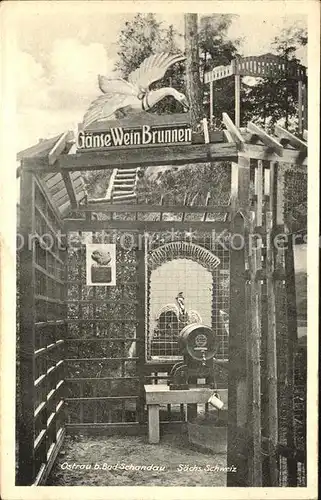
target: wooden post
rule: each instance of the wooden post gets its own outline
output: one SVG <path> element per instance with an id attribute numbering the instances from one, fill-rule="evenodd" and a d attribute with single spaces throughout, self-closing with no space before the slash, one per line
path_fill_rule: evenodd
<path id="1" fill-rule="evenodd" d="M 77 272 L 79 284 L 78 285 L 78 295 L 79 299 L 78 306 L 78 319 L 80 320 L 79 325 L 79 334 L 80 338 L 83 338 L 83 328 L 84 324 L 82 320 L 83 320 L 83 306 L 81 301 L 82 297 L 82 282 L 83 284 L 82 275 L 82 267 L 83 257 L 85 260 L 86 256 L 85 253 L 85 249 L 81 243 L 80 245 L 78 259 L 78 264 L 77 262 L 78 267 Z M 79 401 L 79 419 L 80 423 L 84 423 L 84 405 L 83 401 Z M 79 387 L 79 392 L 81 398 L 84 394 L 83 391 L 83 384 L 84 383 L 80 382 Z M 82 233 L 80 230 L 78 233 L 80 243 L 82 242 Z"/>
<path id="2" fill-rule="evenodd" d="M 210 125 L 213 126 L 214 110 L 214 83 L 213 81 L 209 83 L 210 87 Z"/>
<path id="3" fill-rule="evenodd" d="M 245 272 L 244 224 L 244 220 L 241 213 L 237 213 L 233 221 L 233 239 L 231 243 L 230 258 L 230 301 L 231 305 L 229 323 L 229 364 L 228 395 L 228 430 L 227 463 L 228 467 L 233 465 L 238 467 L 238 473 L 232 472 L 227 474 L 227 486 L 247 486 L 248 467 L 246 453 L 243 446 L 243 441 L 240 437 L 241 430 L 246 430 L 247 416 L 247 363 L 246 340 L 247 333 L 246 324 Z M 239 464 L 241 454 L 242 456 L 243 465 Z"/>
<path id="4" fill-rule="evenodd" d="M 136 253 L 136 268 L 137 290 L 137 295 L 136 318 L 137 323 L 136 334 L 136 355 L 138 358 L 136 365 L 137 374 L 139 378 L 139 392 L 140 396 L 138 402 L 138 419 L 140 424 L 144 423 L 144 407 L 145 403 L 144 386 L 144 376 L 145 354 L 145 295 L 146 291 L 145 286 L 145 256 L 146 244 L 145 237 L 140 239 L 137 234 L 136 241 L 137 246 Z M 139 245 L 143 245 L 140 249 Z"/>
<path id="5" fill-rule="evenodd" d="M 231 165 L 231 202 L 232 214 L 235 216 L 238 209 L 238 185 L 239 169 L 239 165 L 236 163 L 232 162 Z"/>
<path id="6" fill-rule="evenodd" d="M 19 458 L 18 485 L 23 486 L 31 485 L 35 478 L 35 457 L 34 450 L 35 428 L 34 414 L 35 394 L 34 388 L 35 374 L 35 323 L 36 319 L 35 310 L 35 295 L 34 242 L 31 238 L 35 230 L 35 215 L 34 206 L 35 188 L 33 174 L 22 169 L 20 199 L 20 233 L 23 239 L 23 246 L 20 252 L 20 324 L 19 357 L 19 370 L 21 419 L 19 423 Z"/>
<path id="7" fill-rule="evenodd" d="M 263 166 L 263 162 L 262 160 L 258 160 L 258 164 L 256 182 L 257 207 L 256 208 L 256 225 L 260 227 L 262 226 L 263 218 Z"/>
<path id="8" fill-rule="evenodd" d="M 240 76 L 239 74 L 235 74 L 235 123 L 236 127 L 240 128 L 240 95 L 241 83 Z"/>
<path id="9" fill-rule="evenodd" d="M 287 309 L 287 392 L 287 446 L 295 449 L 295 437 L 294 414 L 293 402 L 294 394 L 294 373 L 295 353 L 297 345 L 297 322 L 296 301 L 295 278 L 294 258 L 292 237 L 290 235 L 287 242 L 287 247 L 285 251 L 285 263 L 286 285 Z M 297 486 L 297 462 L 292 459 L 288 459 L 287 463 L 288 471 L 288 486 Z"/>
<path id="10" fill-rule="evenodd" d="M 300 137 L 303 133 L 303 84 L 302 80 L 299 80 L 298 83 L 298 130 Z"/>
<path id="11" fill-rule="evenodd" d="M 159 415 L 159 405 L 157 404 L 151 404 L 149 405 L 148 406 L 148 423 L 149 443 L 152 444 L 158 444 L 160 440 L 160 431 L 159 426 L 160 428 Z"/>
<path id="12" fill-rule="evenodd" d="M 260 365 L 261 343 L 261 312 L 260 308 L 261 290 L 261 284 L 257 276 L 257 271 L 261 268 L 260 257 L 260 244 L 258 241 L 258 249 L 251 248 L 249 254 L 249 266 L 251 285 L 251 330 L 250 334 L 251 340 L 252 390 L 252 417 L 251 428 L 252 440 L 251 486 L 259 487 L 262 486 L 262 466 L 261 443 L 262 439 L 261 432 L 261 372 Z M 253 233 L 253 223 L 252 221 L 251 233 Z M 254 222 L 254 213 L 252 219 Z"/>
<path id="13" fill-rule="evenodd" d="M 238 239 L 244 238 L 244 220 L 241 213 L 235 213 L 233 221 L 233 234 L 241 236 L 233 236 L 233 249 L 231 249 L 230 274 L 231 278 L 230 289 L 230 301 L 231 305 L 229 327 L 229 359 L 231 368 L 229 372 L 228 389 L 228 431 L 227 464 L 232 465 L 238 464 L 238 473 L 227 473 L 227 486 L 248 486 L 248 458 L 244 446 L 247 442 L 246 435 L 247 428 L 248 400 L 247 388 L 248 364 L 246 344 L 247 335 L 246 298 L 245 261 L 244 247 L 238 249 Z M 238 163 L 232 163 L 231 193 L 233 210 L 241 210 L 247 214 L 250 202 L 249 194 L 250 178 L 250 160 L 247 155 L 239 154 Z"/>
<path id="14" fill-rule="evenodd" d="M 271 445 L 269 452 L 269 458 L 270 486 L 278 486 L 278 475 L 276 449 L 278 441 L 278 410 L 277 375 L 277 361 L 276 338 L 276 318 L 275 293 L 273 276 L 274 266 L 274 255 L 272 245 L 272 212 L 268 211 L 266 215 L 266 265 L 267 287 L 268 330 L 267 335 L 267 368 L 268 390 L 268 434 Z M 273 172 L 270 176 L 273 177 Z"/>
<path id="15" fill-rule="evenodd" d="M 276 224 L 281 227 L 284 223 L 284 169 L 282 165 L 278 162 L 275 174 L 275 183 L 277 187 L 275 195 L 276 213 Z"/>
<path id="16" fill-rule="evenodd" d="M 305 82 L 303 86 L 303 129 L 304 130 L 308 128 L 308 95 L 307 82 Z M 303 135 L 303 130 L 302 133 Z"/>

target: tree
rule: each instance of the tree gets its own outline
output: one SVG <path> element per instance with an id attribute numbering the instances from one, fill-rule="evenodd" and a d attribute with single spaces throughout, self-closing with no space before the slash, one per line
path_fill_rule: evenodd
<path id="1" fill-rule="evenodd" d="M 284 119 L 286 128 L 290 126 L 295 130 L 297 124 L 298 100 L 298 85 L 296 80 L 281 76 L 276 77 L 260 79 L 257 85 L 247 89 L 243 101 L 244 105 L 243 114 L 244 118 L 252 120 L 266 127 L 272 127 L 278 120 Z M 280 57 L 286 68 L 299 62 L 296 56 L 296 51 L 307 44 L 307 30 L 294 25 L 281 31 L 281 33 L 274 39 L 273 44 L 276 55 Z"/>
<path id="2" fill-rule="evenodd" d="M 130 21 L 126 22 L 124 27 L 121 31 L 117 41 L 119 48 L 117 53 L 118 59 L 115 65 L 115 69 L 118 70 L 123 78 L 127 78 L 131 72 L 138 68 L 143 61 L 148 57 L 153 54 L 164 52 L 172 54 L 176 54 L 180 52 L 177 41 L 180 36 L 173 25 L 166 26 L 157 20 L 154 14 L 138 14 Z M 184 63 L 176 63 L 174 67 L 170 68 L 162 79 L 151 86 L 152 89 L 160 88 L 166 86 L 172 86 L 179 91 L 184 92 Z M 181 105 L 172 97 L 168 96 L 156 105 L 150 112 L 155 113 L 177 113 L 182 111 Z"/>
<path id="3" fill-rule="evenodd" d="M 199 45 L 198 44 L 198 29 L 197 14 L 189 14 L 184 14 L 185 26 L 185 40 L 186 62 L 186 84 L 187 94 L 190 105 L 191 124 L 194 129 L 204 116 L 202 103 L 203 99 L 202 87 L 200 79 Z"/>
<path id="4" fill-rule="evenodd" d="M 121 74 L 123 78 L 127 78 L 131 72 L 135 70 L 145 59 L 153 53 L 159 52 L 162 44 L 162 40 L 161 23 L 157 21 L 154 14 L 137 14 L 131 21 L 127 21 L 124 27 L 121 31 L 117 41 L 118 49 L 117 53 L 119 58 L 116 62 L 115 67 Z"/>
<path id="5" fill-rule="evenodd" d="M 204 85 L 204 76 L 205 72 L 210 70 L 217 66 L 224 65 L 228 65 L 238 54 L 241 39 L 231 39 L 227 33 L 233 21 L 236 16 L 228 14 L 215 14 L 208 16 L 203 16 L 200 18 L 199 41 L 201 64 L 201 74 L 204 90 L 206 115 L 209 116 L 209 85 Z M 221 125 L 222 112 L 227 112 L 232 118 L 234 115 L 234 77 L 229 77 L 214 82 L 214 108 L 215 118 L 214 123 L 217 128 Z"/>

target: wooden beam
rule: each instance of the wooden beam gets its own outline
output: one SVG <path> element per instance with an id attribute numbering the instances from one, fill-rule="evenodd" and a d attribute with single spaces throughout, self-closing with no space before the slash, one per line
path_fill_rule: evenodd
<path id="1" fill-rule="evenodd" d="M 64 181 L 65 185 L 69 198 L 71 206 L 71 208 L 76 209 L 78 204 L 75 189 L 73 182 L 71 178 L 70 172 L 62 171 L 62 177 Z"/>
<path id="2" fill-rule="evenodd" d="M 276 167 L 274 171 L 275 189 L 275 222 L 277 226 L 282 226 L 284 223 L 284 193 L 285 185 L 284 187 L 285 181 L 285 170 L 280 162 Z"/>
<path id="3" fill-rule="evenodd" d="M 50 189 L 51 198 L 54 204 L 58 206 L 63 205 L 66 201 L 70 201 L 69 193 L 65 190 L 66 186 L 62 178 L 62 183 L 60 189 L 53 192 Z M 73 184 L 74 191 L 76 195 L 79 194 L 79 190 L 81 189 L 83 185 L 82 183 L 82 179 L 78 178 Z M 68 171 L 67 174 L 69 174 Z"/>
<path id="4" fill-rule="evenodd" d="M 260 139 L 265 145 L 266 146 L 274 150 L 278 156 L 283 156 L 283 148 L 282 144 L 275 139 L 264 131 L 262 128 L 251 122 L 248 122 L 247 129 L 255 135 L 257 135 Z"/>
<path id="5" fill-rule="evenodd" d="M 232 161 L 237 159 L 237 149 L 235 144 L 221 143 L 211 144 L 160 146 L 159 147 L 133 148 L 121 149 L 109 151 L 78 153 L 71 155 L 64 154 L 59 157 L 55 165 L 49 165 L 47 159 L 39 158 L 35 158 L 31 159 L 27 158 L 23 160 L 23 169 L 47 172 L 57 171 L 57 169 L 74 171 L 83 170 L 112 169 L 117 168 L 121 169 L 143 167 L 149 167 L 167 165 L 183 165 L 188 164 L 221 161 Z"/>
<path id="6" fill-rule="evenodd" d="M 224 136 L 225 138 L 228 143 L 233 143 L 235 142 L 230 132 L 226 129 L 223 130 Z"/>
<path id="7" fill-rule="evenodd" d="M 232 136 L 234 140 L 237 144 L 240 150 L 244 150 L 244 146 L 245 140 L 241 133 L 239 129 L 233 122 L 227 113 L 223 113 L 222 116 L 223 123 Z"/>
<path id="8" fill-rule="evenodd" d="M 278 442 L 278 399 L 277 376 L 277 357 L 276 324 L 276 308 L 275 285 L 273 278 L 273 274 L 275 266 L 274 259 L 274 253 L 272 245 L 273 216 L 272 211 L 266 212 L 266 251 L 267 303 L 267 314 L 268 318 L 266 355 L 267 365 L 268 395 L 268 434 L 271 444 L 269 460 L 270 486 L 278 486 L 278 476 L 276 450 Z M 272 172 L 270 177 L 274 178 Z"/>
<path id="9" fill-rule="evenodd" d="M 210 117 L 210 125 L 213 125 L 214 105 L 214 82 L 210 82 L 209 84 L 210 88 L 210 111 L 209 109 L 210 113 L 209 115 Z"/>
<path id="10" fill-rule="evenodd" d="M 34 451 L 35 423 L 34 416 L 35 396 L 34 385 L 36 370 L 34 353 L 35 349 L 35 322 L 36 318 L 35 303 L 35 271 L 33 265 L 35 248 L 33 243 L 32 248 L 28 248 L 29 236 L 35 232 L 35 209 L 34 205 L 35 193 L 35 181 L 33 173 L 22 171 L 21 180 L 20 211 L 20 233 L 25 243 L 19 253 L 20 261 L 19 279 L 20 283 L 19 290 L 19 298 L 20 306 L 19 310 L 20 320 L 19 365 L 20 414 L 17 421 L 18 429 L 19 449 L 18 486 L 30 486 L 35 478 L 35 460 Z"/>
<path id="11" fill-rule="evenodd" d="M 252 447 L 252 477 L 251 486 L 259 487 L 262 486 L 262 470 L 261 437 L 261 367 L 260 363 L 261 347 L 261 284 L 259 280 L 256 280 L 256 272 L 261 267 L 260 252 L 257 248 L 251 248 L 248 255 L 250 276 L 251 310 L 250 314 L 251 318 L 250 339 L 251 372 L 252 404 L 251 412 L 252 416 L 251 427 L 251 431 L 253 440 Z M 254 213 L 251 218 L 251 222 L 250 237 L 254 232 L 253 221 L 255 220 Z"/>
<path id="12" fill-rule="evenodd" d="M 206 208 L 207 207 L 209 203 L 211 196 L 209 191 L 207 194 L 207 195 L 205 203 Z M 205 212 L 203 218 L 203 222 L 207 221 L 206 220 L 207 214 L 209 212 Z"/>
<path id="13" fill-rule="evenodd" d="M 109 182 L 106 194 L 106 200 L 111 200 L 113 187 L 114 187 L 114 183 L 118 170 L 119 169 L 114 169 L 112 172 Z"/>
<path id="14" fill-rule="evenodd" d="M 302 119 L 303 125 L 302 124 L 303 131 L 308 125 L 308 111 L 307 107 L 308 105 L 308 101 L 307 82 L 305 82 L 303 86 L 302 92 L 303 96 L 303 121 Z"/>
<path id="15" fill-rule="evenodd" d="M 203 126 L 204 142 L 205 144 L 209 144 L 210 143 L 210 139 L 208 126 L 208 122 L 206 117 L 202 119 Z"/>
<path id="16" fill-rule="evenodd" d="M 53 165 L 56 161 L 59 156 L 64 150 L 66 146 L 66 143 L 71 139 L 73 135 L 71 131 L 68 131 L 62 134 L 62 135 L 55 144 L 48 154 L 48 159 L 49 165 Z"/>
<path id="17" fill-rule="evenodd" d="M 247 333 L 246 312 L 246 283 L 244 278 L 245 264 L 245 249 L 242 243 L 245 234 L 244 219 L 240 212 L 238 212 L 232 222 L 233 234 L 233 244 L 230 253 L 230 302 L 235 305 L 230 309 L 229 328 L 229 363 L 228 392 L 228 406 L 229 410 L 228 427 L 228 439 L 227 462 L 228 467 L 239 463 L 240 443 L 237 437 L 237 429 L 246 428 L 248 407 L 247 374 L 247 353 L 246 344 L 248 332 Z M 236 486 L 235 482 L 236 478 L 234 473 L 227 473 L 227 486 Z M 243 477 L 244 482 L 247 483 L 247 478 Z"/>
<path id="18" fill-rule="evenodd" d="M 301 136 L 303 129 L 303 84 L 302 80 L 299 80 L 298 83 L 298 127 L 299 133 Z"/>
<path id="19" fill-rule="evenodd" d="M 146 252 L 145 237 L 141 249 L 136 249 L 136 275 L 137 283 L 136 294 L 137 298 L 136 311 L 136 339 L 139 341 L 136 345 L 136 354 L 138 358 L 136 364 L 136 368 L 139 379 L 139 399 L 137 403 L 136 410 L 138 414 L 138 420 L 140 424 L 144 424 L 144 409 L 145 405 L 144 384 L 145 345 L 146 341 L 145 331 L 146 315 L 145 306 L 146 308 L 146 292 L 147 294 L 145 277 L 146 269 L 145 264 Z"/>
<path id="20" fill-rule="evenodd" d="M 187 200 L 188 195 L 186 192 L 185 194 L 183 204 L 185 207 Z M 185 218 L 185 213 L 186 215 L 185 209 L 182 214 L 182 218 L 181 221 L 184 222 Z"/>
<path id="21" fill-rule="evenodd" d="M 287 381 L 287 388 L 286 392 L 287 400 L 286 404 L 287 426 L 287 446 L 291 448 L 295 447 L 294 400 L 294 380 L 295 354 L 298 342 L 297 331 L 297 314 L 296 297 L 295 276 L 293 238 L 289 234 L 287 245 L 285 249 L 285 271 L 286 277 L 287 329 L 287 371 L 286 375 Z M 288 477 L 288 486 L 293 487 L 297 486 L 297 465 L 296 461 L 292 459 L 288 459 L 287 463 Z"/>
<path id="22" fill-rule="evenodd" d="M 236 127 L 240 127 L 240 114 L 241 108 L 240 110 L 241 105 L 240 101 L 241 81 L 240 74 L 235 74 L 235 123 Z"/>
<path id="23" fill-rule="evenodd" d="M 46 199 L 46 201 L 50 207 L 56 217 L 57 221 L 61 221 L 61 216 L 59 211 L 52 199 L 51 194 L 45 183 L 43 179 L 38 176 L 35 176 L 35 181 L 38 187 L 41 191 L 43 195 Z"/>
<path id="24" fill-rule="evenodd" d="M 268 147 L 261 145 L 246 144 L 245 147 L 244 153 L 248 155 L 251 159 L 264 160 L 275 162 L 280 162 L 280 157 L 277 153 L 269 151 Z M 304 172 L 306 172 L 306 168 L 308 161 L 306 154 L 301 151 L 297 151 L 288 149 L 283 149 L 282 162 L 304 167 Z"/>
<path id="25" fill-rule="evenodd" d="M 46 464 L 41 468 L 39 473 L 33 485 L 36 486 L 45 485 L 54 464 L 61 448 L 63 444 L 66 432 L 65 429 L 61 429 L 54 447 Z"/>
<path id="26" fill-rule="evenodd" d="M 249 210 L 250 204 L 250 157 L 247 155 L 242 153 L 238 155 L 237 171 L 233 174 L 235 177 L 235 182 L 237 182 L 237 191 L 234 193 L 237 197 L 238 208 L 240 208 L 244 214 Z"/>
<path id="27" fill-rule="evenodd" d="M 205 208 L 203 205 L 195 205 L 191 206 L 187 205 L 166 205 L 162 204 L 158 205 L 144 204 L 116 204 L 104 203 L 90 204 L 91 200 L 89 200 L 89 205 L 78 206 L 77 211 L 82 212 L 104 212 L 108 213 L 112 212 L 125 213 L 135 213 L 139 212 L 146 213 L 203 213 Z M 213 206 L 206 204 L 208 214 L 209 213 L 222 213 L 231 211 L 231 207 L 228 205 L 215 205 Z M 163 198 L 161 200 L 162 203 Z"/>
<path id="28" fill-rule="evenodd" d="M 180 221 L 135 221 L 131 220 L 127 221 L 121 220 L 115 220 L 111 221 L 107 220 L 99 220 L 89 221 L 82 219 L 65 219 L 64 224 L 64 230 L 69 231 L 92 231 L 118 229 L 129 231 L 153 231 L 190 230 L 195 229 L 221 232 L 230 228 L 228 223 L 208 221 L 209 222 L 195 221 L 182 222 Z"/>
<path id="29" fill-rule="evenodd" d="M 164 204 L 164 196 L 162 193 L 160 201 L 160 205 L 163 206 Z M 160 221 L 162 221 L 163 216 L 162 214 L 164 213 L 160 212 Z M 138 220 L 138 213 L 136 213 L 136 220 Z"/>
<path id="30" fill-rule="evenodd" d="M 275 125 L 274 132 L 275 130 L 275 135 L 277 135 L 280 140 L 281 143 L 286 142 L 295 148 L 296 148 L 303 152 L 307 153 L 307 143 L 298 138 L 293 134 L 287 130 L 283 128 L 278 125 Z"/>
<path id="31" fill-rule="evenodd" d="M 257 183 L 256 188 L 257 201 L 256 212 L 256 225 L 260 227 L 262 225 L 263 203 L 263 164 L 262 160 L 258 160 L 257 174 L 256 179 Z"/>

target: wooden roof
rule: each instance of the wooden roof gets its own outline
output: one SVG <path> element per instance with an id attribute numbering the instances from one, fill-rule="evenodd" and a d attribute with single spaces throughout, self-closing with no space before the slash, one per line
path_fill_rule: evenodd
<path id="1" fill-rule="evenodd" d="M 63 175 L 59 172 L 43 173 L 39 172 L 38 176 L 44 183 L 47 189 L 53 204 L 62 216 L 66 216 L 71 210 L 71 202 Z M 36 159 L 48 158 L 62 139 L 64 134 L 59 135 L 49 139 L 41 140 L 36 144 L 22 151 L 17 154 L 17 160 L 21 161 L 25 158 L 38 158 Z M 86 196 L 85 184 L 82 176 L 80 172 L 75 171 L 70 173 L 71 182 L 74 190 L 77 203 L 81 202 Z M 62 143 L 62 150 L 58 153 L 66 153 L 70 152 L 70 144 Z"/>

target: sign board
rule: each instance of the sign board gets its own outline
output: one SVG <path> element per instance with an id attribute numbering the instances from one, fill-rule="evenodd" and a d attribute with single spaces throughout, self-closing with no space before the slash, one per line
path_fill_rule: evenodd
<path id="1" fill-rule="evenodd" d="M 128 148 L 132 147 L 157 146 L 181 144 L 191 144 L 192 140 L 192 130 L 189 124 L 183 124 L 167 126 L 161 126 L 146 124 L 130 128 L 118 126 L 103 130 L 79 130 L 77 136 L 77 152 L 89 151 L 106 150 Z"/>
<path id="2" fill-rule="evenodd" d="M 116 286 L 116 244 L 90 244 L 92 243 L 86 245 L 86 284 L 89 286 Z"/>

